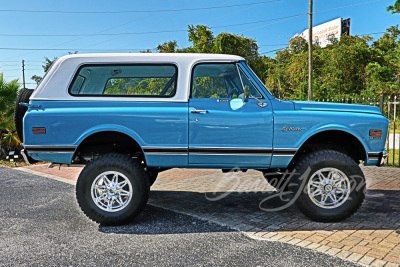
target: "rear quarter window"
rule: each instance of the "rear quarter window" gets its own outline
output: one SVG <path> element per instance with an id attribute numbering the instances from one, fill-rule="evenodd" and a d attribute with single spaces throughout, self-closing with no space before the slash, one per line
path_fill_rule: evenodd
<path id="1" fill-rule="evenodd" d="M 70 94 L 76 96 L 128 96 L 133 97 L 137 96 L 144 97 L 170 97 L 175 96 L 177 80 L 177 67 L 171 64 L 155 65 L 120 65 L 114 64 L 112 65 L 87 65 L 80 67 L 68 90 Z"/>

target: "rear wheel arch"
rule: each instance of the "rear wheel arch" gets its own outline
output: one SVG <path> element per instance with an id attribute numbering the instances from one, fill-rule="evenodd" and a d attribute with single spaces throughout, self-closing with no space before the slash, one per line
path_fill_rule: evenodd
<path id="1" fill-rule="evenodd" d="M 78 161 L 84 159 L 88 162 L 88 158 L 94 158 L 104 154 L 111 153 L 116 153 L 129 154 L 133 156 L 143 157 L 143 161 L 145 156 L 142 148 L 138 141 L 133 137 L 125 133 L 119 131 L 113 130 L 105 130 L 92 133 L 84 137 L 79 143 L 73 157 L 74 161 Z"/>

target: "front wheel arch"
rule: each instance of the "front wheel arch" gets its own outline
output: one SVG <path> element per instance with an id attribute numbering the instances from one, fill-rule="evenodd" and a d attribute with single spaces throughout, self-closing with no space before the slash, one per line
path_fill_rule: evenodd
<path id="1" fill-rule="evenodd" d="M 358 163 L 361 161 L 366 161 L 367 157 L 367 153 L 364 145 L 357 137 L 350 133 L 342 130 L 327 130 L 320 132 L 316 133 L 303 142 L 295 155 L 292 160 L 290 165 L 294 164 L 297 161 L 306 154 L 311 153 L 309 152 L 325 149 L 334 150 L 342 153 L 347 155 L 351 158 Z"/>

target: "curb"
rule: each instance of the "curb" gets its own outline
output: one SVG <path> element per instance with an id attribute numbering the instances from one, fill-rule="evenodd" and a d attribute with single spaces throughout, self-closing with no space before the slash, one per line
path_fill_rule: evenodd
<path id="1" fill-rule="evenodd" d="M 13 169 L 28 173 L 40 176 L 54 180 L 61 182 L 67 183 L 72 185 L 76 185 L 76 181 L 75 181 L 68 179 L 60 177 L 53 175 L 40 172 L 36 171 L 23 167 L 16 167 L 18 168 L 13 168 Z"/>
<path id="2" fill-rule="evenodd" d="M 149 199 L 149 204 L 154 206 L 182 214 L 188 215 L 204 221 L 215 223 L 219 225 L 227 227 L 233 230 L 238 231 L 250 238 L 258 240 L 275 241 L 295 245 L 301 247 L 310 249 L 337 257 L 347 261 L 357 263 L 366 266 L 376 266 L 395 267 L 399 265 L 386 261 L 344 250 L 327 246 L 301 239 L 274 232 L 269 232 L 261 231 L 257 232 L 251 231 L 252 226 L 243 224 L 238 226 L 232 226 L 214 219 L 215 218 L 201 217 L 190 212 L 172 208 L 153 203 Z M 36 171 L 24 167 L 12 168 L 18 170 L 28 173 L 73 185 L 76 185 L 76 181 Z M 253 230 L 257 230 L 257 228 Z"/>

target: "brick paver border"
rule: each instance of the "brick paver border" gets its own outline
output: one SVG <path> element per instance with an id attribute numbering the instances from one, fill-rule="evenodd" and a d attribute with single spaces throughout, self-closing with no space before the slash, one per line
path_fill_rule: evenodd
<path id="1" fill-rule="evenodd" d="M 218 170 L 202 170 L 174 169 L 161 173 L 152 190 L 149 203 L 159 207 L 182 213 L 230 227 L 243 232 L 253 237 L 288 243 L 322 252 L 355 262 L 372 266 L 399 266 L 400 262 L 400 169 L 392 168 L 362 167 L 367 179 L 368 191 L 366 201 L 358 213 L 344 223 L 330 224 L 315 223 L 304 218 L 293 208 L 275 213 L 266 213 L 259 210 L 258 206 L 252 205 L 254 201 L 259 200 L 263 193 L 274 190 L 262 177 L 259 172 L 253 171 L 242 173 L 230 180 L 224 181 L 224 175 Z M 60 181 L 74 184 L 76 179 L 80 172 L 81 168 L 61 168 L 47 169 L 47 165 L 36 165 L 17 169 Z M 212 202 L 205 199 L 205 192 L 212 193 L 216 188 L 221 192 L 233 192 L 228 198 Z"/>

